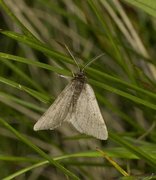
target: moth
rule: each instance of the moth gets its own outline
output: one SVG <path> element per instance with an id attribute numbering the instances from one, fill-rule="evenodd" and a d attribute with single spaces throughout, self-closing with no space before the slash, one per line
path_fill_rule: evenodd
<path id="1" fill-rule="evenodd" d="M 36 131 L 41 130 L 52 130 L 60 126 L 63 122 L 67 122 L 72 124 L 80 133 L 84 133 L 85 134 L 90 135 L 98 139 L 105 140 L 108 138 L 108 134 L 105 122 L 100 111 L 94 92 L 91 86 L 87 83 L 87 79 L 84 70 L 86 67 L 99 57 L 94 58 L 94 59 L 81 68 L 79 66 L 74 57 L 72 56 L 79 68 L 79 71 L 76 73 L 71 81 L 60 94 L 49 108 L 41 117 L 34 126 L 34 130 Z"/>

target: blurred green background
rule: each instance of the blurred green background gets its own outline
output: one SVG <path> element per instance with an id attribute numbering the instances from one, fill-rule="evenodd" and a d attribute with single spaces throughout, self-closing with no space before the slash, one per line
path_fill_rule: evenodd
<path id="1" fill-rule="evenodd" d="M 156 113 L 156 49 L 156 0 L 144 0 L 140 1 L 124 0 L 36 0 L 31 1 L 27 0 L 0 0 L 0 179 L 27 179 L 31 180 L 38 179 L 89 179 L 93 180 L 130 179 L 156 179 L 156 129 L 155 127 Z M 77 68 L 69 54 L 62 44 L 66 44 L 72 52 L 74 56 L 81 65 L 85 64 L 89 60 L 103 53 L 105 54 L 85 70 L 87 75 L 88 81 L 92 86 L 94 90 L 103 116 L 107 125 L 109 136 L 108 141 L 101 141 L 94 138 L 81 134 L 68 124 L 64 124 L 55 130 L 51 131 L 42 131 L 34 132 L 33 127 L 35 123 L 43 113 L 52 103 L 69 81 L 68 79 L 64 79 L 59 75 L 72 76 L 72 72 L 77 72 Z"/>

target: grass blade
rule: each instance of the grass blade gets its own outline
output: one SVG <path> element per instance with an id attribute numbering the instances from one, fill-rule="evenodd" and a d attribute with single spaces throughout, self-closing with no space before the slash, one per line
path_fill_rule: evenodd
<path id="1" fill-rule="evenodd" d="M 74 179 L 78 179 L 76 180 L 80 179 L 74 174 L 65 168 L 60 164 L 57 162 L 43 151 L 39 148 L 36 146 L 30 141 L 25 137 L 22 135 L 11 126 L 4 120 L 1 117 L 0 119 L 0 123 L 3 125 L 15 135 L 20 140 L 27 145 L 41 156 L 47 160 L 48 160 L 49 164 L 56 166 L 56 167 L 66 175 Z"/>

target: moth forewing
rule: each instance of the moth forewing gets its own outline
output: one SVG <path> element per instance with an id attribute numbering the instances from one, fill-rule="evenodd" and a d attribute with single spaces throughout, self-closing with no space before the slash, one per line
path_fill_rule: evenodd
<path id="1" fill-rule="evenodd" d="M 60 94 L 56 99 L 52 105 L 49 108 L 41 117 L 34 126 L 34 130 L 36 131 L 39 130 L 54 129 L 61 125 L 61 124 L 65 119 L 66 118 L 68 113 L 70 113 L 69 110 L 70 105 L 71 105 L 72 94 L 74 93 L 74 84 L 75 83 L 71 82 L 66 87 Z"/>
<path id="2" fill-rule="evenodd" d="M 105 140 L 108 138 L 108 134 L 106 126 L 103 118 L 100 111 L 96 98 L 94 92 L 92 88 L 89 84 L 84 84 L 84 86 L 79 97 L 77 101 L 76 106 L 71 119 L 69 119 L 69 120 L 77 130 L 88 135 L 91 135 L 99 139 Z"/>

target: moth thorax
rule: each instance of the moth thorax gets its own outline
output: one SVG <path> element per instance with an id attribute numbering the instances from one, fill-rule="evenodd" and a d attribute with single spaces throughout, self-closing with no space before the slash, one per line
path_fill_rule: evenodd
<path id="1" fill-rule="evenodd" d="M 73 80 L 79 81 L 83 83 L 85 83 L 86 79 L 86 77 L 84 71 L 81 71 L 79 72 L 74 75 L 74 79 Z"/>

